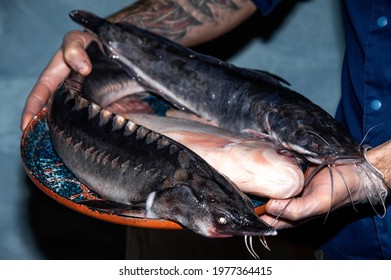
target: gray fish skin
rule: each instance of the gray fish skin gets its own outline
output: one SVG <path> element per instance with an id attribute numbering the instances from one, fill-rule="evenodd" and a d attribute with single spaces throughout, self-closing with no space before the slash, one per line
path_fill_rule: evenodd
<path id="1" fill-rule="evenodd" d="M 106 107 L 111 103 L 115 102 L 124 97 L 132 95 L 138 95 L 138 96 L 147 94 L 144 88 L 133 78 L 117 64 L 111 59 L 103 54 L 97 43 L 93 42 L 87 48 L 88 54 L 92 61 L 93 71 L 88 76 L 83 78 L 81 85 L 78 89 L 83 97 L 94 102 L 102 107 Z M 79 79 L 81 76 L 76 74 L 69 82 Z"/>
<path id="2" fill-rule="evenodd" d="M 268 134 L 274 142 L 289 150 L 294 151 L 299 155 L 316 164 L 331 164 L 340 159 L 361 160 L 361 150 L 359 144 L 341 128 L 337 121 L 322 109 L 303 96 L 281 85 L 280 81 L 274 76 L 263 72 L 240 68 L 211 57 L 196 53 L 169 40 L 131 25 L 119 24 L 112 24 L 86 11 L 73 11 L 69 14 L 73 20 L 95 33 L 100 39 L 113 59 L 117 60 L 125 70 L 135 77 L 143 87 L 176 105 L 180 108 L 188 110 L 216 123 L 221 127 L 234 131 L 249 131 Z"/>
<path id="3" fill-rule="evenodd" d="M 54 148 L 64 163 L 78 179 L 107 200 L 121 203 L 130 206 L 145 208 L 148 217 L 167 219 L 177 222 L 199 234 L 209 237 L 225 237 L 235 235 L 275 235 L 276 231 L 258 218 L 254 212 L 251 201 L 233 184 L 207 164 L 204 160 L 186 148 L 170 139 L 112 113 L 80 96 L 76 90 L 83 85 L 72 78 L 67 80 L 55 93 L 49 103 L 47 122 Z"/>

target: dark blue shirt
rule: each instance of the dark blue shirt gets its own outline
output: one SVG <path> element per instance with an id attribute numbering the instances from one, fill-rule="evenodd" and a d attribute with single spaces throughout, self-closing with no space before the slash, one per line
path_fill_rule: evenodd
<path id="1" fill-rule="evenodd" d="M 391 0 L 345 0 L 344 5 L 346 36 L 346 50 L 344 58 L 342 74 L 342 94 L 336 117 L 351 134 L 360 142 L 375 146 L 391 139 L 391 113 Z M 382 219 L 373 212 L 369 214 L 359 213 L 353 218 L 351 213 L 345 215 L 339 212 L 338 221 L 346 221 L 343 227 L 333 230 L 322 248 L 329 257 L 339 259 L 391 259 L 391 207 L 389 203 L 387 209 L 388 214 Z M 253 0 L 263 14 L 270 12 L 281 0 Z M 329 222 L 324 227 L 332 227 Z"/>

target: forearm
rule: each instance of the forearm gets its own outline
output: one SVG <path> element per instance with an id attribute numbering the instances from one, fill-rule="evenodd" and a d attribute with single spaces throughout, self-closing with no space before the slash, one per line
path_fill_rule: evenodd
<path id="1" fill-rule="evenodd" d="M 208 0 L 204 1 L 184 0 L 142 0 L 108 17 L 109 20 L 115 22 L 128 22 L 171 39 L 186 46 L 193 46 L 208 41 L 221 35 L 237 26 L 256 11 L 256 7 L 251 0 Z"/>
<path id="2" fill-rule="evenodd" d="M 390 188 L 391 184 L 391 140 L 388 140 L 388 141 L 379 146 L 375 147 L 367 152 L 367 157 L 369 162 L 381 172 L 384 174 L 385 178 L 384 178 L 386 183 Z"/>

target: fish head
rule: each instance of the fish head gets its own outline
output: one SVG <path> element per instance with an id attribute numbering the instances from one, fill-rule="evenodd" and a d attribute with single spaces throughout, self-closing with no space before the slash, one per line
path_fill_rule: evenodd
<path id="1" fill-rule="evenodd" d="M 317 129 L 321 133 L 307 132 L 303 133 L 301 138 L 299 135 L 296 139 L 287 145 L 287 147 L 298 153 L 299 157 L 303 157 L 312 163 L 329 165 L 345 159 L 356 160 L 360 160 L 360 150 L 359 146 L 355 141 L 355 140 L 341 130 L 339 134 L 336 132 L 333 136 L 325 130 Z"/>
<path id="2" fill-rule="evenodd" d="M 275 229 L 265 223 L 255 214 L 253 209 L 248 207 L 238 208 L 238 203 L 235 201 L 230 201 L 226 199 L 219 201 L 215 199 L 209 206 L 207 212 L 207 217 L 209 224 L 208 232 L 207 236 L 212 237 L 225 237 L 237 235 L 246 236 L 267 236 L 274 235 L 277 233 Z M 202 217 L 199 222 L 203 222 Z"/>
<path id="3" fill-rule="evenodd" d="M 217 238 L 238 235 L 260 236 L 275 235 L 276 233 L 275 229 L 260 220 L 248 203 L 239 196 L 230 197 L 226 194 L 219 192 L 214 192 L 213 197 L 207 194 L 207 191 L 198 192 L 189 185 L 179 185 L 179 186 L 168 188 L 151 194 L 147 202 L 147 217 L 156 218 L 161 218 L 175 221 L 179 223 L 183 226 L 203 236 Z"/>
<path id="4" fill-rule="evenodd" d="M 265 102 L 267 106 L 260 105 L 254 107 L 256 111 L 253 115 L 264 116 L 261 123 L 265 125 L 263 129 L 269 136 L 273 142 L 283 146 L 289 151 L 294 152 L 298 157 L 303 158 L 314 164 L 334 164 L 338 159 L 349 158 L 360 158 L 359 145 L 343 127 L 327 112 L 304 96 L 294 91 L 285 88 L 281 93 L 269 96 Z M 268 113 L 264 114 L 265 110 Z"/>

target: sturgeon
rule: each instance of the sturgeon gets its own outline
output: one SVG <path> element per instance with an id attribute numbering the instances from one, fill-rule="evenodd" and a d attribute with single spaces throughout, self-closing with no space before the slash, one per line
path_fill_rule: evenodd
<path id="1" fill-rule="evenodd" d="M 209 237 L 226 237 L 234 235 L 257 236 L 276 235 L 276 230 L 259 219 L 254 211 L 252 202 L 236 185 L 209 165 L 204 159 L 183 145 L 141 124 L 136 120 L 127 119 L 100 106 L 82 95 L 93 92 L 91 85 L 97 85 L 92 81 L 98 81 L 97 76 L 91 75 L 88 83 L 79 75 L 72 73 L 54 94 L 49 102 L 47 122 L 54 149 L 67 167 L 78 179 L 107 201 L 113 201 L 124 209 L 144 209 L 146 217 L 172 220 L 201 235 Z"/>

